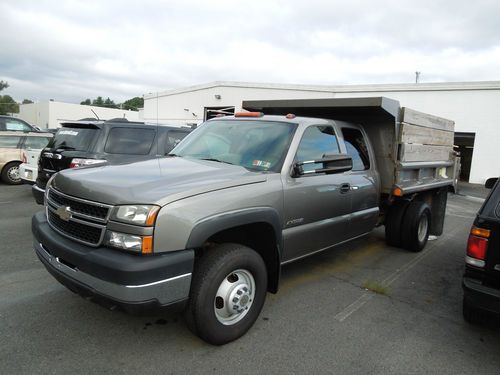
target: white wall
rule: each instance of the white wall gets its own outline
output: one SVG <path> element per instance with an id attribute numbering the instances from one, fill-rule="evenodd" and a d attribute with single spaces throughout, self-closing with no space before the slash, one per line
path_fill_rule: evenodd
<path id="1" fill-rule="evenodd" d="M 84 118 L 93 118 L 95 117 L 91 110 L 92 109 L 95 111 L 101 120 L 107 120 L 113 118 L 126 118 L 130 121 L 140 121 L 139 112 L 133 111 L 99 107 L 51 101 L 45 101 L 36 103 L 20 105 L 19 117 L 28 122 L 41 128 L 56 128 L 60 126 L 60 122 L 68 121 L 72 121 Z"/>
<path id="2" fill-rule="evenodd" d="M 500 174 L 500 168 L 495 164 L 500 158 L 500 148 L 498 144 L 500 137 L 500 82 L 481 83 L 397 85 L 380 85 L 323 87 L 313 86 L 309 89 L 299 87 L 287 88 L 280 88 L 275 85 L 264 87 L 243 87 L 208 85 L 162 93 L 145 95 L 144 112 L 144 120 L 158 120 L 162 122 L 178 124 L 200 123 L 203 119 L 205 107 L 225 107 L 234 106 L 236 111 L 241 110 L 242 100 L 341 97 L 359 97 L 382 96 L 399 100 L 401 105 L 420 111 L 443 117 L 455 121 L 455 131 L 475 133 L 475 141 L 469 182 L 484 183 L 486 179 Z M 214 95 L 220 95 L 222 99 L 216 99 Z"/>

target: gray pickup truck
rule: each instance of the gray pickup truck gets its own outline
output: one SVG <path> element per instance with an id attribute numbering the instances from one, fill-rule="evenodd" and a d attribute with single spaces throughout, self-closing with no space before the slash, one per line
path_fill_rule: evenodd
<path id="1" fill-rule="evenodd" d="M 183 308 L 189 328 L 209 343 L 220 345 L 239 338 L 253 325 L 263 306 L 267 292 L 277 293 L 282 265 L 368 234 L 375 226 L 384 225 L 388 244 L 414 251 L 422 251 L 430 234 L 441 235 L 448 189 L 453 182 L 453 122 L 400 107 L 399 102 L 385 98 L 244 101 L 243 108 L 249 111 L 207 121 L 183 140 L 168 156 L 127 165 L 100 166 L 60 171 L 48 182 L 45 194 L 45 211 L 33 215 L 32 226 L 36 254 L 51 274 L 71 290 L 110 307 L 121 307 L 127 311 Z"/>

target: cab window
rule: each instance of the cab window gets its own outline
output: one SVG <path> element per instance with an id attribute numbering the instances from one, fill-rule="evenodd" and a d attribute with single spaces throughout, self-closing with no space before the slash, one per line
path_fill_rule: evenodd
<path id="1" fill-rule="evenodd" d="M 353 166 L 352 171 L 359 171 L 366 170 L 370 168 L 370 163 L 368 149 L 363 135 L 360 130 L 351 128 L 343 128 L 342 133 L 346 147 L 348 155 L 352 157 Z"/>
<path id="2" fill-rule="evenodd" d="M 45 137 L 28 137 L 25 139 L 24 148 L 27 149 L 42 149 L 46 147 L 51 138 Z"/>
<path id="3" fill-rule="evenodd" d="M 9 148 L 14 149 L 18 148 L 19 144 L 20 144 L 21 138 L 20 136 L 0 136 L 0 148 Z"/>
<path id="4" fill-rule="evenodd" d="M 11 119 L 6 119 L 5 122 L 5 130 L 10 131 L 24 131 L 29 132 L 27 131 L 32 131 L 32 128 L 23 122 Z"/>
<path id="5" fill-rule="evenodd" d="M 112 154 L 145 155 L 149 154 L 156 134 L 156 130 L 140 128 L 128 128 L 114 127 L 109 132 L 105 147 L 105 152 Z"/>
<path id="6" fill-rule="evenodd" d="M 186 132 L 173 130 L 169 130 L 167 134 L 165 145 L 165 154 L 168 154 L 188 133 Z"/>
<path id="7" fill-rule="evenodd" d="M 306 129 L 303 135 L 298 148 L 296 156 L 296 160 L 299 162 L 309 161 L 321 159 L 329 155 L 339 154 L 340 152 L 338 143 L 333 126 L 328 125 L 311 126 Z M 303 170 L 308 171 L 320 169 L 324 166 L 320 163 L 309 164 L 303 165 Z"/>

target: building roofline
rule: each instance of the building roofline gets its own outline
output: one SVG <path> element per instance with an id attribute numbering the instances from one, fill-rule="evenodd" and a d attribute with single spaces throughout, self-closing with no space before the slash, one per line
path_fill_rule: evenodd
<path id="1" fill-rule="evenodd" d="M 473 90 L 500 90 L 500 81 L 486 81 L 452 82 L 414 83 L 380 84 L 346 85 L 316 85 L 294 84 L 265 83 L 249 82 L 223 81 L 215 81 L 209 83 L 185 87 L 153 93 L 144 94 L 144 99 L 168 96 L 220 87 L 251 88 L 310 91 L 334 93 L 363 92 L 382 92 L 405 91 L 442 91 Z"/>

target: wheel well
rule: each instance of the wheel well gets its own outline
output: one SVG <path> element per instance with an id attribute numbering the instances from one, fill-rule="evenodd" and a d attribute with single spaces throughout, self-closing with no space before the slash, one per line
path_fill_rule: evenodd
<path id="1" fill-rule="evenodd" d="M 4 173 L 3 172 L 5 169 L 6 168 L 10 165 L 14 163 L 15 164 L 20 163 L 18 164 L 22 164 L 22 161 L 18 160 L 12 160 L 8 162 L 4 164 L 5 165 L 1 168 L 0 173 Z"/>
<path id="2" fill-rule="evenodd" d="M 217 243 L 237 243 L 248 247 L 256 251 L 263 259 L 266 265 L 268 276 L 268 292 L 276 293 L 278 288 L 280 269 L 278 246 L 275 232 L 272 226 L 267 223 L 261 222 L 257 223 L 247 224 L 223 230 L 211 236 L 206 242 L 202 251 L 209 251 L 210 244 Z"/>

